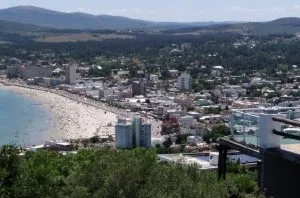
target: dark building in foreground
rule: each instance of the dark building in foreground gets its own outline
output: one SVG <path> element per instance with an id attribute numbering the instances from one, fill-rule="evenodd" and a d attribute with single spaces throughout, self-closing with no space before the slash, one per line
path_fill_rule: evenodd
<path id="1" fill-rule="evenodd" d="M 288 108 L 268 109 L 232 110 L 235 117 L 238 113 L 248 120 L 255 119 L 258 129 L 254 135 L 257 139 L 257 145 L 251 144 L 247 144 L 246 140 L 245 142 L 239 141 L 237 134 L 236 136 L 233 129 L 231 138 L 220 138 L 219 143 L 217 147 L 219 151 L 218 166 L 218 174 L 219 178 L 226 178 L 226 163 L 228 156 L 228 151 L 233 150 L 237 150 L 244 154 L 258 158 L 261 160 L 257 163 L 258 181 L 258 185 L 266 197 L 285 198 L 300 197 L 300 193 L 298 189 L 298 178 L 300 178 L 300 138 L 299 133 L 293 133 L 285 131 L 283 127 L 286 126 L 300 127 L 300 122 L 286 118 L 291 118 L 291 110 L 295 111 L 298 107 L 292 108 L 286 107 Z M 293 144 L 282 144 L 286 139 L 293 140 Z M 234 116 L 231 122 L 234 124 Z M 255 111 L 259 112 L 256 114 L 252 113 Z"/>

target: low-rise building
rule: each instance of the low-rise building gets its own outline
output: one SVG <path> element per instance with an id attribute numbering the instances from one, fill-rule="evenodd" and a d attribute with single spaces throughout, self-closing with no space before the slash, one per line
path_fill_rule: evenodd
<path id="1" fill-rule="evenodd" d="M 150 81 L 156 83 L 154 82 L 158 82 L 159 78 L 158 79 L 158 75 L 150 74 L 149 79 Z"/>
<path id="2" fill-rule="evenodd" d="M 186 115 L 191 116 L 195 119 L 199 119 L 200 117 L 200 113 L 194 111 L 190 111 L 186 113 L 188 114 Z"/>

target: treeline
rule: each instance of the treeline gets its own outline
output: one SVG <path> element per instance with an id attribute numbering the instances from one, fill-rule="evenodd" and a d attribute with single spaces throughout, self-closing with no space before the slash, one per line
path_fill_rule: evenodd
<path id="1" fill-rule="evenodd" d="M 71 34 L 78 33 L 86 33 L 86 32 L 90 33 L 107 34 L 119 33 L 118 31 L 114 30 L 96 30 L 98 29 L 92 30 L 94 29 L 88 30 L 72 29 L 50 29 L 50 28 L 45 32 L 50 33 L 73 33 Z M 42 33 L 43 33 L 46 31 L 44 30 L 39 31 Z"/>
<path id="2" fill-rule="evenodd" d="M 16 33 L 8 33 L 0 32 L 0 41 L 3 42 L 11 42 L 12 45 L 14 43 L 20 45 L 27 43 L 26 44 L 30 42 L 32 42 L 31 37 L 29 37 L 21 36 L 20 34 Z M 8 48 L 10 46 L 9 44 Z M 4 47 L 6 47 L 5 45 Z"/>
<path id="3" fill-rule="evenodd" d="M 236 38 L 237 34 L 226 33 L 213 35 L 209 34 L 205 34 L 201 36 L 184 35 L 180 36 L 172 35 L 158 34 L 136 33 L 131 33 L 130 35 L 136 36 L 136 39 L 115 39 L 105 40 L 100 42 L 92 41 L 86 42 L 52 43 L 45 43 L 37 42 L 33 41 L 31 37 L 24 37 L 17 34 L 5 35 L 4 40 L 10 41 L 15 44 L 12 46 L 5 46 L 5 48 L 12 47 L 10 48 L 23 49 L 33 51 L 41 51 L 47 49 L 49 49 L 57 53 L 70 53 L 73 58 L 78 59 L 86 59 L 91 58 L 97 55 L 128 55 L 132 53 L 143 53 L 147 49 L 153 49 L 156 51 L 168 45 L 175 43 L 175 44 L 187 42 L 192 43 L 204 43 L 212 39 L 218 42 L 226 41 L 232 41 Z M 71 30 L 61 30 L 64 34 L 66 32 L 73 33 L 80 33 L 79 31 Z M 16 51 L 10 50 L 11 56 L 17 56 Z M 103 33 L 113 33 L 108 31 L 103 31 Z M 60 30 L 50 30 L 55 32 Z"/>
<path id="4" fill-rule="evenodd" d="M 159 71 L 163 73 L 169 69 L 177 69 L 181 71 L 189 70 L 196 78 L 197 74 L 210 73 L 210 67 L 203 71 L 200 66 L 203 65 L 211 66 L 216 65 L 221 65 L 233 71 L 232 75 L 248 74 L 258 70 L 266 70 L 262 73 L 268 76 L 276 74 L 276 70 L 279 65 L 300 65 L 300 41 L 296 38 L 289 34 L 261 36 L 249 36 L 246 41 L 244 35 L 233 33 L 216 33 L 197 35 L 199 36 L 187 35 L 153 34 L 142 32 L 133 32 L 128 34 L 136 36 L 136 39 L 114 39 L 97 42 L 93 41 L 87 42 L 59 43 L 47 43 L 35 42 L 28 37 L 24 37 L 16 34 L 0 34 L 0 39 L 12 42 L 14 45 L 0 45 L 0 52 L 1 56 L 18 57 L 26 58 L 24 54 L 20 52 L 20 49 L 24 49 L 30 52 L 40 52 L 47 49 L 59 55 L 66 54 L 79 61 L 93 62 L 95 56 L 102 56 L 115 59 L 120 56 L 129 57 L 133 57 L 143 61 L 144 68 L 146 72 L 151 73 Z M 137 66 L 133 64 L 125 64 L 125 68 Z M 185 43 L 189 43 L 191 47 L 180 47 Z M 235 42 L 244 43 L 239 46 L 233 46 Z M 174 48 L 181 50 L 179 52 L 171 53 Z M 114 67 L 120 69 L 123 65 L 119 64 Z M 66 32 L 77 32 L 74 30 L 62 30 Z M 28 58 L 30 61 L 30 53 L 27 53 Z"/>
<path id="5" fill-rule="evenodd" d="M 253 178 L 245 169 L 232 166 L 229 169 L 230 173 L 225 181 L 218 181 L 215 172 L 200 172 L 197 166 L 184 166 L 176 164 L 171 164 L 159 163 L 157 157 L 155 150 L 147 150 L 143 149 L 131 150 L 82 150 L 77 154 L 64 155 L 52 152 L 45 151 L 34 153 L 27 153 L 23 156 L 19 156 L 19 152 L 16 148 L 9 146 L 3 146 L 0 151 L 0 197 L 56 197 L 72 197 L 76 198 L 97 197 L 126 197 L 130 198 L 141 197 L 145 198 L 150 197 L 231 197 L 258 197 L 256 183 Z"/>

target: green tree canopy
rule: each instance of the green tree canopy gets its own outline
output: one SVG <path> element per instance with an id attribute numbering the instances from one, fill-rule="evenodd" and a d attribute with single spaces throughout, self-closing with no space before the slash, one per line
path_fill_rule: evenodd
<path id="1" fill-rule="evenodd" d="M 207 133 L 207 134 L 203 136 L 203 140 L 208 143 L 216 142 L 218 138 L 230 135 L 230 129 L 226 126 L 222 124 L 221 125 L 217 125 L 213 127 L 210 133 Z"/>
<path id="2" fill-rule="evenodd" d="M 231 172 L 225 181 L 217 181 L 217 176 L 215 171 L 199 172 L 198 166 L 194 165 L 167 164 L 158 162 L 156 150 L 137 149 L 133 150 L 109 150 L 103 149 L 97 150 L 87 149 L 79 151 L 78 154 L 72 154 L 64 155 L 57 153 L 46 151 L 41 151 L 34 153 L 29 152 L 24 156 L 19 156 L 17 149 L 10 147 L 3 147 L 0 151 L 0 197 L 14 197 L 18 198 L 31 197 L 64 197 L 68 198 L 103 197 L 145 198 L 160 197 L 219 197 L 229 197 L 233 195 L 236 197 L 257 197 L 257 190 L 256 183 L 249 174 L 239 172 L 239 176 Z"/>

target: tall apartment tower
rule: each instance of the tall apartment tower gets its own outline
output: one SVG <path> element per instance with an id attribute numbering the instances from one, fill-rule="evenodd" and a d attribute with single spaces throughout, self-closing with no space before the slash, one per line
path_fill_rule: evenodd
<path id="1" fill-rule="evenodd" d="M 151 124 L 143 123 L 141 117 L 139 116 L 135 116 L 132 121 L 128 122 L 130 121 L 123 119 L 119 119 L 118 123 L 116 126 L 116 146 L 119 148 L 126 148 L 147 147 L 151 147 Z"/>
<path id="2" fill-rule="evenodd" d="M 140 142 L 139 142 L 141 147 L 145 147 L 148 148 L 152 146 L 151 141 L 151 124 L 145 123 L 141 125 L 140 134 Z"/>
<path id="3" fill-rule="evenodd" d="M 189 74 L 185 73 L 182 73 L 181 76 L 178 77 L 177 81 L 179 90 L 184 91 L 191 91 L 192 87 L 192 78 Z"/>
<path id="4" fill-rule="evenodd" d="M 75 84 L 76 82 L 76 66 L 74 65 L 68 65 L 67 67 L 66 65 L 65 71 L 66 69 L 66 73 L 65 75 L 66 79 L 65 80 L 66 84 Z"/>
<path id="5" fill-rule="evenodd" d="M 138 80 L 140 81 L 134 81 L 132 82 L 132 86 L 133 96 L 142 95 L 144 95 L 145 97 L 146 93 L 146 82 L 142 79 Z"/>
<path id="6" fill-rule="evenodd" d="M 116 144 L 118 148 L 133 148 L 133 127 L 131 122 L 129 122 L 125 119 L 118 119 L 118 122 L 115 129 L 116 133 Z"/>

